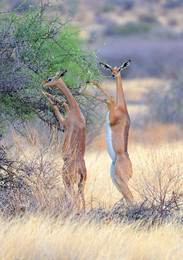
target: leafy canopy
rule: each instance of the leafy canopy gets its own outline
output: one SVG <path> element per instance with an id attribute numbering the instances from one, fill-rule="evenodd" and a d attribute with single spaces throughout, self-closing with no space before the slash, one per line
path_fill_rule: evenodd
<path id="1" fill-rule="evenodd" d="M 21 5 L 17 9 L 7 13 L 0 13 L 0 72 L 1 76 L 0 81 L 0 115 L 3 120 L 0 124 L 0 131 L 9 123 L 14 125 L 19 124 L 25 120 L 37 115 L 43 120 L 53 124 L 57 121 L 52 109 L 41 95 L 39 91 L 40 83 L 48 76 L 53 76 L 57 71 L 61 72 L 66 69 L 68 72 L 64 78 L 65 83 L 67 84 L 78 102 L 86 118 L 90 120 L 90 115 L 91 111 L 89 101 L 77 92 L 80 84 L 84 84 L 89 79 L 99 80 L 100 76 L 97 66 L 98 61 L 95 52 L 89 50 L 85 48 L 85 43 L 81 38 L 79 32 L 79 25 L 71 26 L 71 18 L 66 18 L 62 21 L 59 12 L 51 16 L 50 13 L 55 13 L 55 9 L 51 6 L 47 4 L 43 4 L 42 1 L 36 1 L 33 5 L 29 5 L 28 10 L 23 10 Z M 58 92 L 57 96 L 62 94 Z"/>

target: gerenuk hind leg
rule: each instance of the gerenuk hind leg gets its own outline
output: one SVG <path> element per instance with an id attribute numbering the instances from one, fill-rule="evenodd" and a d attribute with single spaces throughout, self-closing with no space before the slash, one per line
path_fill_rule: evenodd
<path id="1" fill-rule="evenodd" d="M 117 156 L 117 159 L 115 165 L 115 177 L 118 184 L 120 188 L 121 192 L 129 205 L 133 205 L 134 203 L 134 199 L 132 194 L 127 184 L 129 179 L 131 178 L 132 174 L 132 166 L 130 160 L 127 158 L 122 158 Z"/>

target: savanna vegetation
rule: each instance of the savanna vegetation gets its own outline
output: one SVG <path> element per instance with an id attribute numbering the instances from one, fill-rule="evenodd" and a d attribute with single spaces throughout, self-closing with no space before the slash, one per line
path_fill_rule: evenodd
<path id="1" fill-rule="evenodd" d="M 13 145 L 7 153 L 9 158 L 15 160 L 11 166 L 12 176 L 7 175 L 6 189 L 5 193 L 1 192 L 1 246 L 0 255 L 2 259 L 35 259 L 39 258 L 54 259 L 76 258 L 81 259 L 102 259 L 107 257 L 111 259 L 147 258 L 151 259 L 158 258 L 170 258 L 179 259 L 182 254 L 182 187 L 183 183 L 182 172 L 182 143 L 174 140 L 170 144 L 155 137 L 150 138 L 154 131 L 166 131 L 158 127 L 143 132 L 147 144 L 142 144 L 141 130 L 131 136 L 129 153 L 133 164 L 133 177 L 130 181 L 130 187 L 139 205 L 134 209 L 129 209 L 121 198 L 120 194 L 111 181 L 109 170 L 111 161 L 103 144 L 103 135 L 88 147 L 85 159 L 88 172 L 88 176 L 85 189 L 86 207 L 86 212 L 78 214 L 72 206 L 68 204 L 60 172 L 61 172 L 62 162 L 57 132 L 50 131 L 47 127 L 43 127 L 40 135 L 35 128 L 27 128 L 25 137 L 15 133 L 13 135 Z M 9 141 L 7 137 L 2 140 L 5 146 Z M 171 127 L 169 127 L 169 138 L 171 138 Z"/>
<path id="2" fill-rule="evenodd" d="M 163 24 L 164 12 L 157 19 L 155 12 L 159 10 L 151 8 L 151 14 L 142 12 L 137 1 L 124 1 L 118 9 L 118 0 L 112 5 L 107 0 L 97 11 L 97 18 L 103 26 L 107 14 L 107 26 L 102 35 L 114 37 L 130 37 L 123 39 L 126 55 L 130 53 L 129 38 L 134 44 L 134 64 L 132 56 L 132 69 L 127 72 L 127 78 L 123 81 L 125 94 L 132 123 L 129 140 L 129 153 L 133 166 L 133 176 L 128 183 L 137 203 L 136 207 L 129 208 L 112 182 L 110 176 L 110 168 L 111 160 L 106 150 L 104 121 L 107 110 L 107 106 L 94 103 L 79 93 L 80 88 L 89 79 L 99 80 L 110 94 L 115 95 L 115 82 L 103 77 L 98 69 L 98 55 L 103 58 L 103 53 L 98 54 L 86 46 L 96 41 L 91 39 L 93 31 L 88 39 L 80 36 L 84 33 L 80 26 L 74 22 L 76 9 L 81 7 L 81 2 L 76 7 L 73 1 L 53 2 L 53 6 L 42 1 L 25 1 L 21 4 L 17 0 L 9 12 L 0 11 L 0 118 L 0 212 L 0 259 L 181 259 L 183 254 L 182 246 L 183 200 L 182 123 L 182 92 L 181 61 L 177 72 L 175 68 L 176 58 L 170 55 L 173 66 L 166 63 L 158 46 L 155 51 L 163 58 L 159 61 L 156 56 L 153 47 L 158 36 L 158 28 L 164 32 L 163 37 L 172 39 L 167 46 L 174 46 L 172 37 L 182 40 L 179 21 L 173 21 L 168 11 L 170 7 L 158 1 L 167 12 L 167 24 Z M 39 91 L 41 82 L 58 71 L 62 72 L 66 68 L 68 72 L 63 79 L 75 97 L 87 121 L 87 137 L 86 156 L 87 178 L 85 190 L 86 212 L 80 211 L 70 202 L 62 180 L 62 157 L 61 150 L 64 133 L 60 128 L 56 117 L 51 107 Z M 123 11 L 124 16 L 122 21 L 110 24 L 114 12 L 118 18 Z M 137 15 L 131 23 L 124 19 L 125 15 L 129 18 L 134 9 Z M 104 52 L 111 62 L 121 57 Z M 60 92 L 49 89 L 50 93 L 64 100 Z M 153 38 L 150 48 L 146 46 L 147 37 Z M 148 48 L 152 49 L 153 63 L 149 57 Z M 87 24 L 85 8 L 82 20 Z M 167 25 L 171 25 L 170 34 L 166 34 Z M 137 44 L 144 51 L 136 53 Z M 64 114 L 65 110 L 57 103 L 60 111 Z M 176 1 L 177 6 L 181 9 L 181 1 Z M 88 9 L 87 19 L 92 18 Z M 139 34 L 145 37 L 139 40 Z M 3 2 L 0 6 L 3 11 Z M 174 12 L 176 7 L 172 7 Z M 162 48 L 162 52 L 167 48 Z"/>
<path id="3" fill-rule="evenodd" d="M 0 50 L 0 55 L 1 67 L 0 65 L 1 81 L 0 99 L 1 131 L 9 123 L 19 128 L 19 123 L 23 122 L 27 119 L 35 118 L 35 114 L 42 120 L 52 124 L 56 124 L 56 118 L 44 98 L 42 98 L 39 89 L 40 83 L 49 76 L 54 76 L 57 71 L 61 72 L 67 68 L 68 72 L 65 78 L 65 82 L 69 85 L 72 92 L 81 106 L 83 114 L 89 119 L 89 110 L 86 106 L 86 102 L 78 92 L 79 86 L 84 84 L 90 78 L 99 79 L 99 72 L 96 65 L 97 59 L 94 51 L 90 51 L 84 47 L 84 43 L 79 34 L 79 29 L 78 25 L 72 25 L 71 22 L 72 17 L 60 17 L 56 8 L 56 10 L 51 6 L 40 1 L 36 2 L 25 9 L 25 3 L 30 3 L 26 1 L 11 12 L 0 13 Z M 54 12 L 54 17 L 48 14 Z"/>

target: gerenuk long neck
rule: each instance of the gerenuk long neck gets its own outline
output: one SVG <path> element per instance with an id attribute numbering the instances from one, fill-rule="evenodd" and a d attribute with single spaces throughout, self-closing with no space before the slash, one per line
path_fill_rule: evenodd
<path id="1" fill-rule="evenodd" d="M 68 103 L 70 110 L 74 111 L 75 112 L 80 115 L 81 114 L 80 111 L 79 107 L 75 99 L 70 91 L 65 84 L 62 79 L 59 79 L 55 85 L 57 86 L 55 87 L 58 87 L 65 96 L 68 102 Z"/>
<path id="2" fill-rule="evenodd" d="M 121 75 L 120 73 L 115 77 L 116 79 L 116 105 L 119 106 L 123 106 L 121 107 L 127 111 L 127 108 L 125 99 L 123 89 Z"/>

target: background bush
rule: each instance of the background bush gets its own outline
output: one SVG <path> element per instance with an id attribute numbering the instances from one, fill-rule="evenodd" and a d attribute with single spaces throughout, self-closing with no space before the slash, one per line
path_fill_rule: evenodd
<path id="1" fill-rule="evenodd" d="M 147 102 L 149 102 L 150 119 L 156 120 L 165 123 L 176 123 L 182 125 L 183 125 L 183 106 L 182 102 L 183 94 L 183 79 L 179 78 L 176 82 L 174 81 L 168 89 L 160 86 L 156 89 L 152 91 L 148 94 Z M 161 87 L 161 93 L 159 90 Z"/>
<path id="2" fill-rule="evenodd" d="M 37 115 L 39 118 L 52 124 L 56 123 L 57 120 L 52 110 L 39 92 L 40 83 L 48 76 L 53 76 L 58 71 L 69 70 L 64 80 L 69 87 L 79 103 L 84 114 L 88 118 L 88 109 L 85 109 L 87 103 L 84 97 L 78 94 L 78 90 L 79 84 L 83 84 L 89 79 L 94 79 L 99 78 L 99 74 L 95 52 L 91 52 L 84 48 L 83 42 L 79 35 L 79 26 L 75 26 L 71 25 L 71 19 L 67 18 L 61 19 L 57 14 L 53 7 L 47 4 L 43 4 L 42 1 L 35 1 L 32 5 L 28 5 L 29 1 L 25 1 L 23 5 L 12 11 L 7 13 L 0 13 L 0 72 L 1 76 L 0 81 L 0 114 L 1 118 L 0 129 L 1 132 L 8 123 L 19 127 L 19 124 Z M 49 14 L 51 11 L 55 13 L 50 18 Z M 26 3 L 29 9 L 23 8 Z M 59 91 L 56 95 L 62 95 Z"/>

